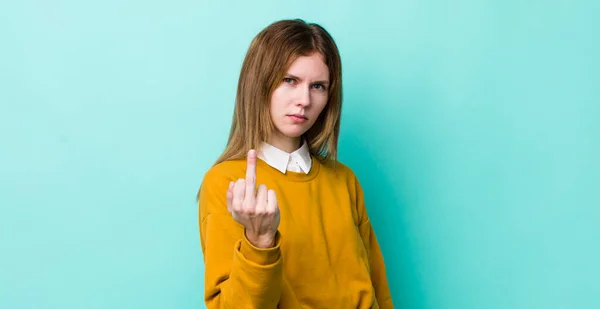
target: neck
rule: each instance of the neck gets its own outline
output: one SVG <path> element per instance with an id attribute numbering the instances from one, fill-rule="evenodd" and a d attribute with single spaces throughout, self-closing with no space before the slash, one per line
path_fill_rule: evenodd
<path id="1" fill-rule="evenodd" d="M 286 152 L 291 153 L 300 148 L 301 144 L 301 137 L 291 138 L 289 137 L 273 136 L 267 143 L 277 148 Z"/>

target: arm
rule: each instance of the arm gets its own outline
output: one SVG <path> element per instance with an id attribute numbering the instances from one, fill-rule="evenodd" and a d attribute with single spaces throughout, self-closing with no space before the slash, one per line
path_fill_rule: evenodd
<path id="1" fill-rule="evenodd" d="M 378 305 L 382 309 L 394 308 L 391 297 L 391 293 L 389 288 L 384 260 L 380 248 L 378 241 L 369 219 L 367 217 L 365 221 L 359 225 L 359 229 L 361 237 L 366 248 L 370 263 L 371 279 L 374 287 Z"/>
<path id="2" fill-rule="evenodd" d="M 225 176 L 216 176 L 212 173 L 207 173 L 200 190 L 199 197 L 199 214 L 201 242 L 205 268 L 205 301 L 208 309 L 227 308 L 276 308 L 281 294 L 282 278 L 281 237 L 277 234 L 274 247 L 263 249 L 255 247 L 246 237 L 244 227 L 235 221 L 227 210 L 227 201 L 226 197 L 228 180 Z"/>
<path id="3" fill-rule="evenodd" d="M 385 264 L 383 256 L 374 230 L 368 215 L 364 200 L 364 194 L 361 186 L 358 180 L 355 177 L 355 188 L 356 200 L 359 218 L 359 231 L 364 245 L 366 249 L 369 260 L 371 275 L 371 279 L 375 292 L 378 305 L 382 309 L 392 309 L 394 308 L 388 283 Z"/>

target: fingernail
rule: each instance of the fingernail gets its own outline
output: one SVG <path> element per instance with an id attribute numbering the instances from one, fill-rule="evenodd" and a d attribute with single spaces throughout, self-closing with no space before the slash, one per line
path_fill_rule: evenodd
<path id="1" fill-rule="evenodd" d="M 254 156 L 255 154 L 255 150 L 253 149 L 252 148 L 249 152 L 249 156 Z"/>

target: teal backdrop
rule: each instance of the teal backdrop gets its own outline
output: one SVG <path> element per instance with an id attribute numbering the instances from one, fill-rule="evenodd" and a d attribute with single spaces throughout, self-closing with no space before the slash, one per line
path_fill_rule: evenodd
<path id="1" fill-rule="evenodd" d="M 5 1 L 0 8 L 0 309 L 48 308 L 203 308 L 203 262 L 200 248 L 195 195 L 204 174 L 226 145 L 240 66 L 251 39 L 267 24 L 282 18 L 301 18 L 324 25 L 336 39 L 343 58 L 344 98 L 340 158 L 356 172 L 365 189 L 367 206 L 381 243 L 396 308 L 439 309 L 600 308 L 600 78 L 599 1 L 312 1 L 294 2 L 272 1 L 41 1 Z"/>

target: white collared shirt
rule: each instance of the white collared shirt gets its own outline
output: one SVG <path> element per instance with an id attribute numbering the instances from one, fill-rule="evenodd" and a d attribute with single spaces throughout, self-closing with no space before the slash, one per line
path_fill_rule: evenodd
<path id="1" fill-rule="evenodd" d="M 295 151 L 291 153 L 286 152 L 275 147 L 265 142 L 262 143 L 258 152 L 257 157 L 276 169 L 285 174 L 288 171 L 309 173 L 312 166 L 312 161 L 307 142 L 304 139 L 301 147 Z"/>

